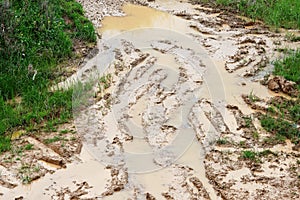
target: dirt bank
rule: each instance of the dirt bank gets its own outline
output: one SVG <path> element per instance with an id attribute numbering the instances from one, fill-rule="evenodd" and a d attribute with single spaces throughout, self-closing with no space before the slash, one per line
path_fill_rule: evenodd
<path id="1" fill-rule="evenodd" d="M 7 199 L 38 199 L 214 199 L 295 199 L 299 198 L 299 150 L 288 140 L 282 144 L 270 145 L 271 135 L 263 130 L 258 120 L 260 116 L 254 109 L 263 112 L 270 105 L 269 100 L 275 96 L 285 96 L 281 93 L 273 93 L 260 83 L 273 67 L 270 63 L 281 54 L 274 49 L 299 46 L 286 40 L 283 34 L 271 32 L 259 22 L 255 23 L 221 10 L 191 4 L 186 1 L 157 1 L 130 1 L 138 5 L 128 4 L 124 1 L 79 1 L 83 6 L 87 15 L 98 29 L 98 53 L 92 58 L 87 58 L 77 71 L 64 82 L 60 83 L 62 87 L 77 79 L 91 84 L 87 91 L 74 91 L 74 123 L 61 126 L 56 132 L 19 137 L 14 141 L 15 151 L 1 155 L 1 166 L 0 196 Z M 249 100 L 249 94 L 255 94 L 260 100 L 253 103 Z M 36 180 L 27 186 L 21 185 L 32 180 Z"/>

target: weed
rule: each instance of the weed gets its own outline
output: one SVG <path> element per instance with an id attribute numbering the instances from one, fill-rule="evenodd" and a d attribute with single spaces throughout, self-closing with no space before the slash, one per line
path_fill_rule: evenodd
<path id="1" fill-rule="evenodd" d="M 53 138 L 45 139 L 44 142 L 45 144 L 49 144 L 59 141 L 63 140 L 64 139 L 58 136 L 54 136 Z"/>
<path id="2" fill-rule="evenodd" d="M 270 105 L 267 109 L 268 112 L 273 114 L 276 113 L 276 108 L 274 106 Z"/>
<path id="3" fill-rule="evenodd" d="M 285 37 L 286 37 L 286 39 L 292 42 L 296 42 L 300 41 L 300 36 L 297 36 L 293 33 L 287 33 Z"/>
<path id="4" fill-rule="evenodd" d="M 259 134 L 256 130 L 255 133 L 254 131 L 252 135 L 255 140 L 258 140 L 259 138 Z"/>
<path id="5" fill-rule="evenodd" d="M 102 85 L 104 89 L 106 89 L 110 87 L 111 82 L 111 78 L 112 78 L 111 74 L 107 74 L 107 75 L 100 77 L 99 81 L 99 85 L 100 89 Z"/>
<path id="6" fill-rule="evenodd" d="M 60 130 L 60 133 L 62 134 L 66 134 L 70 131 L 66 129 L 62 130 Z"/>
<path id="7" fill-rule="evenodd" d="M 285 142 L 286 138 L 284 136 L 277 134 L 275 136 L 271 136 L 271 137 L 264 138 L 263 143 L 266 144 L 273 145 L 277 144 L 281 144 Z"/>
<path id="8" fill-rule="evenodd" d="M 270 150 L 265 150 L 263 151 L 258 153 L 258 156 L 261 157 L 265 157 L 269 155 L 273 155 L 277 156 L 278 155 Z"/>
<path id="9" fill-rule="evenodd" d="M 251 127 L 252 121 L 251 117 L 243 117 L 245 123 L 245 127 L 248 128 L 250 128 Z"/>
<path id="10" fill-rule="evenodd" d="M 286 119 L 287 119 L 296 123 L 299 123 L 300 121 L 300 98 L 298 98 L 295 100 L 291 100 L 283 99 L 283 98 L 278 100 L 276 98 L 270 102 L 271 105 L 268 110 L 269 113 L 274 114 L 278 111 L 280 115 Z"/>
<path id="11" fill-rule="evenodd" d="M 241 148 L 246 148 L 247 146 L 246 145 L 246 141 L 241 141 L 240 140 L 239 145 Z"/>
<path id="12" fill-rule="evenodd" d="M 11 149 L 10 139 L 8 137 L 2 136 L 0 134 L 0 153 L 6 151 L 7 151 Z"/>
<path id="13" fill-rule="evenodd" d="M 224 145 L 230 143 L 227 138 L 220 138 L 215 142 L 219 145 Z"/>
<path id="14" fill-rule="evenodd" d="M 32 180 L 30 176 L 26 175 L 23 175 L 21 179 L 23 184 L 27 184 L 31 183 Z"/>
<path id="15" fill-rule="evenodd" d="M 21 168 L 19 170 L 20 174 L 21 173 L 27 172 L 30 168 L 30 166 L 26 164 L 22 164 Z"/>
<path id="16" fill-rule="evenodd" d="M 253 94 L 253 92 L 252 90 L 248 96 L 251 102 L 256 102 L 260 100 L 257 96 Z"/>
<path id="17" fill-rule="evenodd" d="M 34 145 L 32 144 L 26 144 L 24 147 L 25 150 L 32 150 Z"/>
<path id="18" fill-rule="evenodd" d="M 256 155 L 256 153 L 252 151 L 246 150 L 247 151 L 242 151 L 242 158 L 252 160 L 252 161 L 256 160 L 257 153 Z"/>

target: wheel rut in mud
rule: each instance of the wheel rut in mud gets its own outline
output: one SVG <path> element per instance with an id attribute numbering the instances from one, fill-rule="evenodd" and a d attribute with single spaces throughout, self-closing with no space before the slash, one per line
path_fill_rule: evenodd
<path id="1" fill-rule="evenodd" d="M 45 172 L 45 176 L 32 184 L 32 190 L 25 191 L 15 182 L 8 179 L 2 184 L 7 188 L 14 188 L 10 194 L 3 192 L 5 197 L 42 197 L 52 199 L 63 198 L 122 199 L 230 199 L 271 197 L 272 193 L 279 197 L 283 195 L 297 196 L 297 183 L 295 178 L 299 167 L 295 169 L 292 161 L 300 154 L 295 151 L 281 154 L 287 157 L 278 164 L 275 153 L 264 158 L 264 164 L 257 164 L 241 159 L 241 152 L 255 148 L 263 150 L 265 144 L 252 138 L 252 132 L 262 132 L 260 126 L 256 124 L 258 119 L 242 96 L 253 92 L 262 98 L 268 99 L 274 95 L 258 82 L 272 67 L 269 63 L 274 57 L 273 49 L 278 47 L 277 41 L 282 40 L 282 35 L 272 33 L 264 28 L 262 24 L 254 24 L 221 11 L 190 4 L 185 1 L 173 2 L 156 0 L 155 2 L 133 1 L 149 7 L 125 4 L 121 12 L 122 0 L 115 3 L 111 1 L 89 3 L 82 1 L 83 6 L 98 30 L 99 39 L 96 47 L 100 50 L 92 59 L 86 59 L 77 72 L 64 82 L 60 83 L 58 87 L 65 87 L 77 79 L 92 85 L 85 93 L 78 91 L 74 93 L 74 103 L 81 102 L 78 110 L 74 110 L 74 124 L 84 144 L 80 155 L 73 154 L 72 159 L 64 160 L 65 169 L 57 169 L 53 175 Z M 288 192 L 280 194 L 275 192 L 278 186 Z M 99 9 L 105 8 L 103 12 L 97 14 L 93 4 Z M 282 174 L 286 177 L 283 185 L 279 182 Z M 56 146 L 58 156 L 63 155 Z M 103 17 L 106 15 L 115 15 L 119 17 Z M 252 124 L 244 119 L 254 119 Z M 163 11 L 153 10 L 149 6 Z"/>

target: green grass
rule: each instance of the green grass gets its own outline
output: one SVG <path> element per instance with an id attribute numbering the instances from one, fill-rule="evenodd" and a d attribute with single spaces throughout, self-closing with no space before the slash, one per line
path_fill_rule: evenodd
<path id="1" fill-rule="evenodd" d="M 264 150 L 260 152 L 250 151 L 252 150 L 246 150 L 241 152 L 241 157 L 246 160 L 249 160 L 257 162 L 262 162 L 261 158 L 266 157 L 270 155 L 278 156 L 278 155 L 270 150 L 266 149 L 268 150 Z"/>
<path id="2" fill-rule="evenodd" d="M 96 38 L 94 29 L 91 23 L 84 16 L 82 6 L 74 0 L 56 0 L 40 1 L 28 0 L 24 1 L 14 0 L 0 0 L 0 94 L 0 153 L 10 149 L 10 134 L 14 131 L 20 129 L 25 129 L 28 131 L 36 131 L 44 124 L 49 128 L 61 123 L 65 122 L 72 117 L 72 102 L 73 88 L 51 92 L 48 88 L 54 84 L 58 78 L 55 72 L 58 64 L 73 57 L 73 46 L 74 42 L 80 40 L 86 44 L 95 42 Z"/>
<path id="3" fill-rule="evenodd" d="M 275 27 L 292 28 L 300 28 L 300 0 L 216 0 L 212 2 L 216 3 L 215 4 L 224 6 L 230 10 L 234 11 L 238 11 L 239 14 L 249 17 L 253 19 L 263 20 L 267 24 Z M 204 0 L 194 0 L 194 2 L 202 2 L 206 3 L 212 1 Z"/>
<path id="4" fill-rule="evenodd" d="M 248 151 L 242 151 L 242 158 L 252 160 L 252 161 L 256 160 L 257 153 L 252 151 L 246 150 Z"/>
<path id="5" fill-rule="evenodd" d="M 264 142 L 271 144 L 284 141 L 285 138 L 290 139 L 296 144 L 300 142 L 300 127 L 299 129 L 300 121 L 300 98 L 299 96 L 292 100 L 283 99 L 281 100 L 276 99 L 270 102 L 271 107 L 268 110 L 267 114 L 262 117 L 260 121 L 263 128 L 269 132 L 273 133 L 273 136 Z M 294 81 L 299 91 L 300 91 L 300 51 L 299 49 L 295 51 L 287 51 L 287 55 L 283 60 L 278 60 L 273 64 L 275 65 L 274 74 L 282 76 L 288 80 Z"/>
<path id="6" fill-rule="evenodd" d="M 34 145 L 32 144 L 28 144 L 24 146 L 24 149 L 27 150 L 32 150 Z"/>
<path id="7" fill-rule="evenodd" d="M 251 102 L 254 102 L 252 103 L 259 101 L 260 100 L 259 97 L 256 96 L 253 92 L 252 90 L 248 96 Z"/>
<path id="8" fill-rule="evenodd" d="M 271 101 L 270 103 L 272 107 L 269 110 L 270 113 L 275 113 L 275 107 L 281 115 L 282 119 L 283 118 L 289 119 L 288 120 L 299 124 L 300 122 L 300 98 L 296 98 L 295 100 L 287 100 L 282 98 L 282 100 L 276 100 L 276 98 L 272 100 Z"/>
<path id="9" fill-rule="evenodd" d="M 297 50 L 288 54 L 283 60 L 279 60 L 274 63 L 275 67 L 274 73 L 275 75 L 279 75 L 284 77 L 288 80 L 290 80 L 296 82 L 299 90 L 300 90 L 300 49 Z"/>
<path id="10" fill-rule="evenodd" d="M 292 140 L 293 142 L 298 143 L 300 138 L 300 131 L 296 124 L 290 122 L 285 120 L 286 119 L 279 118 L 275 119 L 274 117 L 268 115 L 264 115 L 260 121 L 263 128 L 269 132 L 273 133 L 275 135 L 280 135 Z"/>
<path id="11" fill-rule="evenodd" d="M 54 136 L 53 138 L 45 139 L 44 142 L 45 144 L 49 144 L 59 141 L 63 140 L 64 139 L 58 136 Z"/>
<path id="12" fill-rule="evenodd" d="M 228 144 L 231 142 L 227 139 L 229 138 L 220 138 L 215 142 L 219 145 L 223 145 Z"/>
<path id="13" fill-rule="evenodd" d="M 300 36 L 297 36 L 293 33 L 287 33 L 285 37 L 286 37 L 286 39 L 292 42 L 296 42 L 300 41 Z"/>
<path id="14" fill-rule="evenodd" d="M 245 123 L 245 127 L 248 128 L 250 128 L 252 123 L 252 118 L 250 117 L 245 117 L 247 116 L 243 117 Z"/>

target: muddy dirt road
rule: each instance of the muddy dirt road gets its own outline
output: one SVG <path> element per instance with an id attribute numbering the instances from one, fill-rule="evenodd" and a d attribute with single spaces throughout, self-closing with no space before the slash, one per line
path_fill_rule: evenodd
<path id="1" fill-rule="evenodd" d="M 67 140 L 45 144 L 44 135 L 17 139 L 15 143 L 33 144 L 34 150 L 26 153 L 16 162 L 16 154 L 7 153 L 1 157 L 1 169 L 0 198 L 7 199 L 176 199 L 295 199 L 300 198 L 299 176 L 300 170 L 298 161 L 300 154 L 289 141 L 272 147 L 265 145 L 264 139 L 269 137 L 268 133 L 264 132 L 253 109 L 245 101 L 245 95 L 254 94 L 262 100 L 256 107 L 268 106 L 265 102 L 272 97 L 285 95 L 280 93 L 273 93 L 259 83 L 272 69 L 271 61 L 281 55 L 273 49 L 300 46 L 296 43 L 289 43 L 282 34 L 277 34 L 269 31 L 260 23 L 255 23 L 221 10 L 191 4 L 187 1 L 170 1 L 166 0 L 146 1 L 80 1 L 97 29 L 99 37 L 97 47 L 99 51 L 94 57 L 83 62 L 76 73 L 59 85 L 64 88 L 75 80 L 80 80 L 92 85 L 88 91 L 74 91 L 74 104 L 81 109 L 74 109 L 74 122 L 66 127 L 60 127 L 60 133 L 66 133 Z M 263 151 L 270 150 L 260 158 L 261 162 L 251 162 L 241 157 L 241 152 L 246 150 Z M 26 176 L 19 171 L 26 168 L 28 177 L 36 173 L 36 180 L 27 185 L 22 185 Z M 260 135 L 259 139 L 253 136 L 254 132 Z M 34 164 L 26 165 L 29 161 Z"/>

